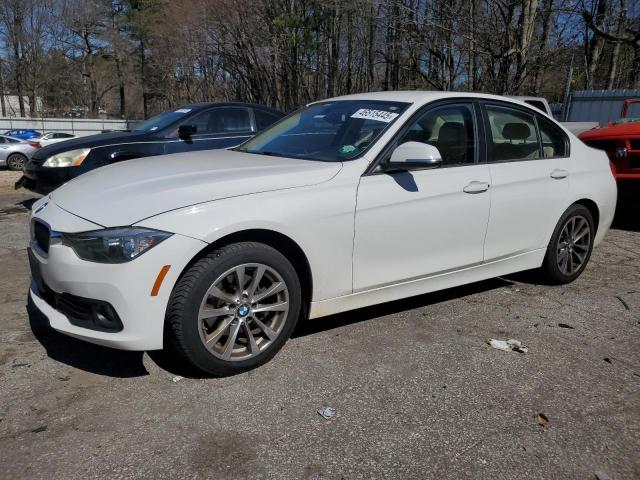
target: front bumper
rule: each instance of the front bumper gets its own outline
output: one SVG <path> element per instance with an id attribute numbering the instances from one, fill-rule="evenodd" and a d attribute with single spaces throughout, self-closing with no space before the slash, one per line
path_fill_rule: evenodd
<path id="1" fill-rule="evenodd" d="M 49 167 L 43 167 L 42 165 L 31 160 L 25 165 L 24 172 L 24 176 L 28 179 L 39 183 L 55 185 L 59 185 L 75 177 L 78 167 L 57 167 L 53 168 Z"/>
<path id="2" fill-rule="evenodd" d="M 51 326 L 62 333 L 97 344 L 125 350 L 152 350 L 163 348 L 164 317 L 171 292 L 185 265 L 207 244 L 202 241 L 175 234 L 133 261 L 122 264 L 101 264 L 80 259 L 71 248 L 61 244 L 50 245 L 48 254 L 44 252 L 33 243 L 32 269 L 37 268 L 39 273 L 32 275 L 30 295 L 34 304 L 49 320 Z M 122 324 L 121 331 L 103 331 L 82 327 L 82 319 L 71 318 L 52 300 L 51 293 L 61 296 L 65 294 L 104 303 L 113 307 Z M 85 227 L 78 225 L 81 219 L 59 208 L 54 204 L 43 210 L 40 218 L 50 224 L 54 230 L 75 232 L 93 229 L 89 221 Z M 159 272 L 166 265 L 171 265 L 156 296 L 150 294 Z M 43 292 L 37 283 L 46 286 L 51 292 Z M 65 223 L 73 229 L 67 230 L 63 227 Z M 47 221 L 57 218 L 57 222 Z"/>

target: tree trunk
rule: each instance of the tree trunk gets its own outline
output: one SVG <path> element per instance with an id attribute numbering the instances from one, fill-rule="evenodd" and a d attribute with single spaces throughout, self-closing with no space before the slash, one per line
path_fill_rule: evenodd
<path id="1" fill-rule="evenodd" d="M 336 78 L 338 71 L 338 63 L 340 40 L 340 31 L 339 24 L 340 20 L 339 13 L 339 8 L 340 2 L 335 0 L 331 7 L 331 16 L 329 28 L 328 45 L 328 60 L 327 83 L 327 95 L 330 97 L 335 96 L 336 86 Z"/>
<path id="2" fill-rule="evenodd" d="M 18 97 L 19 108 L 21 117 L 26 117 L 23 93 L 23 63 L 21 58 L 20 49 L 20 44 L 16 43 L 14 46 L 14 55 L 16 66 L 15 78 L 16 90 Z"/>
<path id="3" fill-rule="evenodd" d="M 475 91 L 477 87 L 476 80 L 476 71 L 475 36 L 476 22 L 475 24 L 476 6 L 476 0 L 469 0 L 469 19 L 470 25 L 469 38 L 468 71 L 468 84 L 471 91 Z"/>
<path id="4" fill-rule="evenodd" d="M 142 88 L 143 110 L 143 115 L 144 119 L 148 119 L 148 96 L 146 86 L 146 61 L 145 44 L 144 40 L 140 39 L 139 51 L 140 61 L 141 86 Z"/>
<path id="5" fill-rule="evenodd" d="M 633 62 L 631 83 L 633 89 L 640 89 L 640 42 L 637 42 L 634 46 L 634 57 Z"/>
<path id="6" fill-rule="evenodd" d="M 7 114 L 5 102 L 5 97 L 4 78 L 4 74 L 2 68 L 3 64 L 1 60 L 0 61 L 0 98 L 1 112 L 3 117 L 7 117 Z"/>
<path id="7" fill-rule="evenodd" d="M 609 66 L 608 79 L 606 88 L 609 90 L 614 88 L 617 73 L 618 61 L 620 53 L 621 45 L 620 41 L 614 45 L 611 57 L 610 65 Z"/>
<path id="8" fill-rule="evenodd" d="M 124 78 L 122 70 L 122 64 L 119 58 L 116 56 L 115 62 L 119 93 L 119 106 L 120 118 L 126 118 L 126 104 L 125 85 Z"/>
<path id="9" fill-rule="evenodd" d="M 594 32 L 591 40 L 589 43 L 587 58 L 587 69 L 586 82 L 585 86 L 587 90 L 593 89 L 595 84 L 595 75 L 599 65 L 604 42 L 600 35 L 599 35 Z M 594 22 L 597 28 L 601 28 L 608 8 L 608 0 L 598 0 Z"/>
<path id="10" fill-rule="evenodd" d="M 538 56 L 537 68 L 534 73 L 533 86 L 534 84 L 534 90 L 533 94 L 540 95 L 541 93 L 545 67 L 546 58 L 548 47 L 548 41 L 550 29 L 553 17 L 552 12 L 554 4 L 554 0 L 545 0 L 543 10 L 543 29 L 540 41 L 540 46 Z"/>
<path id="11" fill-rule="evenodd" d="M 347 94 L 351 93 L 352 87 L 352 73 L 353 67 L 352 68 L 353 59 L 352 61 L 353 48 L 352 44 L 353 40 L 353 27 L 352 23 L 353 19 L 351 10 L 348 10 L 346 18 L 347 28 L 347 57 L 346 61 L 347 65 L 347 69 L 345 83 L 345 89 Z"/>
<path id="12" fill-rule="evenodd" d="M 518 53 L 516 57 L 517 63 L 517 69 L 515 77 L 515 81 L 514 90 L 520 90 L 521 86 L 528 74 L 528 69 L 529 51 L 533 35 L 538 4 L 538 0 L 524 0 L 522 6 L 522 10 L 520 18 L 520 33 Z"/>
<path id="13" fill-rule="evenodd" d="M 373 89 L 375 78 L 375 47 L 376 31 L 378 12 L 374 10 L 373 1 L 370 10 L 370 15 L 368 29 L 368 40 L 367 63 L 367 72 L 368 76 L 367 81 L 367 90 Z"/>

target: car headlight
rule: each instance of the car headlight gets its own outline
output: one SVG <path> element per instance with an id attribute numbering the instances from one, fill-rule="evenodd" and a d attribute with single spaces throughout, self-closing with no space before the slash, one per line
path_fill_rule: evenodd
<path id="1" fill-rule="evenodd" d="M 143 228 L 127 227 L 76 233 L 64 233 L 62 237 L 62 243 L 72 248 L 79 257 L 85 260 L 102 263 L 123 263 L 131 261 L 172 235 L 171 233 Z"/>
<path id="2" fill-rule="evenodd" d="M 84 160 L 88 155 L 91 149 L 89 148 L 82 148 L 59 153 L 47 158 L 43 164 L 44 167 L 68 167 L 81 165 Z"/>

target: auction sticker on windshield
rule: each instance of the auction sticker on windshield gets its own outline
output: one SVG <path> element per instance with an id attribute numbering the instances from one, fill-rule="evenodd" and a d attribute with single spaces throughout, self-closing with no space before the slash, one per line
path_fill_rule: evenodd
<path id="1" fill-rule="evenodd" d="M 351 115 L 351 118 L 373 120 L 388 123 L 395 119 L 399 114 L 385 111 L 381 110 L 365 109 L 360 109 Z"/>

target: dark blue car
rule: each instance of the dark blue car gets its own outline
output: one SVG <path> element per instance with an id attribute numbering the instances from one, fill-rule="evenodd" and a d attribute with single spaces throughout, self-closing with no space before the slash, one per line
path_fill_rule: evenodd
<path id="1" fill-rule="evenodd" d="M 221 149 L 237 146 L 284 116 L 282 112 L 258 105 L 242 103 L 201 103 L 187 105 L 163 113 L 136 125 L 132 131 L 120 131 L 75 138 L 43 147 L 34 153 L 24 169 L 24 175 L 16 184 L 16 188 L 22 187 L 44 193 L 79 175 L 102 166 L 141 157 L 210 149 Z"/>
<path id="2" fill-rule="evenodd" d="M 13 129 L 5 132 L 4 133 L 5 136 L 9 136 L 15 138 L 26 140 L 35 138 L 39 138 L 42 134 L 36 130 L 30 129 Z"/>

